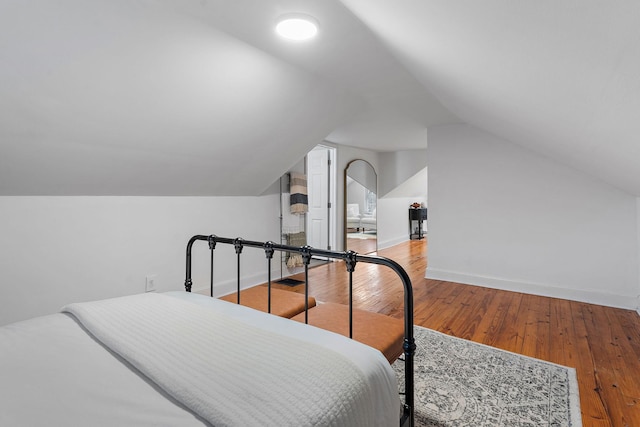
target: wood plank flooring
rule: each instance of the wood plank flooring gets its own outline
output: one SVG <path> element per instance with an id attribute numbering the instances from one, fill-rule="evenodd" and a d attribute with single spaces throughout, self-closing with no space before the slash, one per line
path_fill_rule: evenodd
<path id="1" fill-rule="evenodd" d="M 347 248 L 361 254 L 365 254 L 370 253 L 376 250 L 376 239 L 368 239 L 350 238 L 348 233 L 347 235 Z"/>
<path id="2" fill-rule="evenodd" d="M 394 259 L 406 269 L 413 281 L 415 306 L 415 324 L 506 350 L 576 368 L 584 427 L 607 426 L 623 427 L 640 426 L 640 317 L 635 311 L 612 308 L 565 300 L 497 290 L 448 282 L 425 279 L 427 247 L 426 240 L 407 242 L 379 252 L 379 255 Z M 402 285 L 386 267 L 358 264 L 354 276 L 354 307 L 374 311 L 402 318 Z M 319 300 L 346 303 L 348 296 L 347 276 L 342 262 L 336 262 L 310 269 L 310 293 Z M 304 286 L 282 287 L 297 292 L 304 292 Z"/>

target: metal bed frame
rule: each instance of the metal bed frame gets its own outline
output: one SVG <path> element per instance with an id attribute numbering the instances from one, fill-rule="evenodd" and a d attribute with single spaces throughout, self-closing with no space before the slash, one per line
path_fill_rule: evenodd
<path id="1" fill-rule="evenodd" d="M 237 303 L 240 304 L 240 259 L 244 247 L 259 248 L 264 250 L 268 266 L 268 312 L 271 312 L 271 283 L 272 259 L 275 251 L 300 253 L 303 259 L 305 278 L 305 323 L 308 323 L 308 311 L 309 281 L 308 273 L 310 260 L 315 255 L 332 259 L 344 260 L 349 276 L 349 338 L 353 335 L 352 315 L 353 305 L 352 299 L 353 283 L 353 273 L 358 262 L 382 265 L 391 268 L 400 278 L 404 287 L 404 339 L 403 344 L 405 372 L 405 389 L 404 394 L 405 400 L 400 418 L 400 427 L 414 427 L 414 364 L 413 357 L 416 347 L 413 332 L 413 298 L 412 285 L 409 277 L 404 268 L 394 261 L 384 257 L 369 255 L 362 255 L 352 251 L 346 251 L 340 252 L 313 248 L 309 246 L 293 246 L 278 244 L 270 241 L 266 242 L 251 241 L 240 238 L 226 238 L 213 235 L 195 235 L 189 240 L 186 250 L 186 267 L 185 290 L 191 293 L 192 283 L 192 246 L 197 241 L 207 241 L 211 253 L 210 269 L 210 289 L 213 296 L 213 271 L 214 251 L 218 243 L 233 245 L 237 256 Z"/>

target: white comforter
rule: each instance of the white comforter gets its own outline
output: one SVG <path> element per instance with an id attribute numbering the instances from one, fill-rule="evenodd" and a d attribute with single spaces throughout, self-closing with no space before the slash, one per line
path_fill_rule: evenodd
<path id="1" fill-rule="evenodd" d="M 334 334 L 206 297 L 173 292 L 171 296 L 147 294 L 67 307 L 101 343 L 126 361 L 106 351 L 64 313 L 0 328 L 0 425 L 201 425 L 205 420 L 214 425 L 397 425 L 399 404 L 394 375 L 384 357 L 377 351 Z M 128 363 L 144 374 L 128 368 Z"/>

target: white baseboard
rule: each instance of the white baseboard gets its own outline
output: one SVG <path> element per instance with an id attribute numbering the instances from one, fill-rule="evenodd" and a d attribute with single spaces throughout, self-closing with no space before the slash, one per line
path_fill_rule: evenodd
<path id="1" fill-rule="evenodd" d="M 428 267 L 425 276 L 428 279 L 440 280 L 466 284 L 486 287 L 490 288 L 524 293 L 583 302 L 613 307 L 636 310 L 640 313 L 640 308 L 636 304 L 637 299 L 633 296 L 613 294 L 564 288 L 550 285 L 523 282 L 491 277 L 473 275 L 445 270 L 435 269 Z"/>
<path id="2" fill-rule="evenodd" d="M 220 297 L 237 291 L 237 283 L 236 278 L 215 283 L 214 282 L 213 293 L 213 297 Z M 240 284 L 241 290 L 249 288 L 267 282 L 267 277 L 265 273 L 260 273 L 246 277 L 241 277 Z M 211 285 L 207 284 L 196 287 L 192 287 L 192 292 L 196 293 L 200 293 L 204 292 L 208 294 Z M 274 283 L 276 279 L 272 278 Z"/>
<path id="3" fill-rule="evenodd" d="M 409 240 L 408 235 L 404 235 L 404 236 L 386 240 L 384 241 L 378 241 L 378 249 L 385 249 L 396 245 L 405 242 Z"/>

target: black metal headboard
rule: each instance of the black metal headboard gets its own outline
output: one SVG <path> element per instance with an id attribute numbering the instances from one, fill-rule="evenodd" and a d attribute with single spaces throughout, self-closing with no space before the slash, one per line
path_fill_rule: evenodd
<path id="1" fill-rule="evenodd" d="M 413 296 L 411 280 L 403 267 L 396 262 L 388 258 L 370 255 L 362 255 L 352 251 L 346 251 L 340 252 L 313 248 L 309 246 L 293 246 L 278 244 L 271 242 L 261 242 L 246 240 L 239 238 L 226 238 L 213 235 L 195 235 L 189 240 L 186 250 L 186 267 L 185 290 L 191 293 L 192 283 L 192 246 L 197 241 L 204 241 L 208 242 L 211 255 L 211 268 L 210 281 L 211 295 L 213 295 L 213 253 L 218 243 L 233 245 L 237 256 L 237 297 L 240 304 L 240 257 L 244 247 L 259 248 L 264 250 L 268 266 L 268 311 L 271 312 L 271 263 L 275 251 L 299 253 L 303 259 L 305 274 L 305 323 L 308 323 L 308 269 L 312 256 L 343 260 L 349 275 L 349 333 L 352 338 L 352 315 L 353 305 L 352 301 L 353 279 L 352 275 L 358 262 L 382 265 L 391 268 L 400 278 L 404 287 L 404 340 L 403 345 L 405 369 L 405 405 L 400 421 L 400 426 L 414 426 L 414 368 L 413 357 L 416 347 L 413 332 Z"/>

